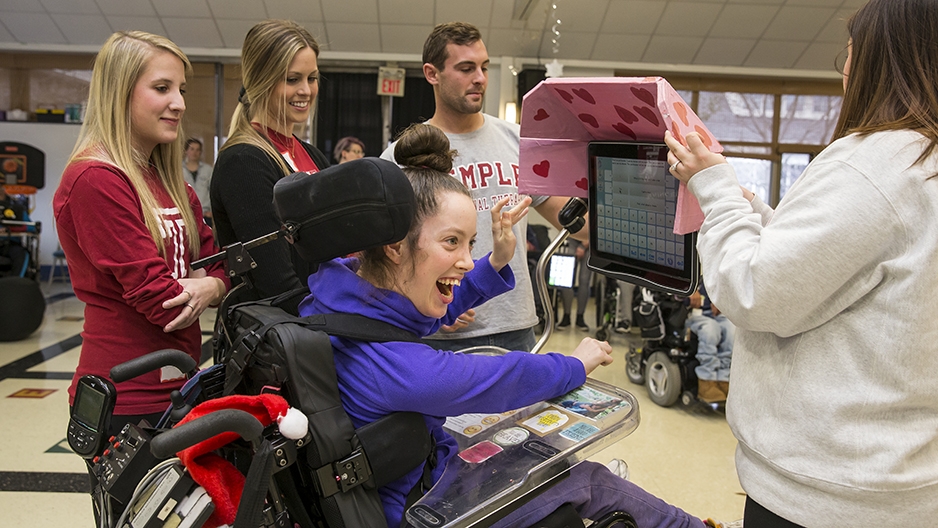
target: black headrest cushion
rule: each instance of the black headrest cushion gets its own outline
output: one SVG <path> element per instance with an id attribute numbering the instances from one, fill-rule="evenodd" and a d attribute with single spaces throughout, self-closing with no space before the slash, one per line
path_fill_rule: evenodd
<path id="1" fill-rule="evenodd" d="M 408 179 L 396 164 L 379 158 L 363 158 L 334 166 L 313 174 L 302 172 L 292 174 L 278 181 L 274 188 L 274 205 L 283 224 L 299 226 L 292 242 L 303 259 L 316 264 L 358 251 L 403 240 L 410 228 L 415 208 L 415 199 L 413 189 Z"/>

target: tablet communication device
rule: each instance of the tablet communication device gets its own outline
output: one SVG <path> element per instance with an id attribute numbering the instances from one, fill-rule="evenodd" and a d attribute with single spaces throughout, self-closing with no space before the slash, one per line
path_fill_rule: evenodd
<path id="1" fill-rule="evenodd" d="M 589 167 L 589 203 L 590 251 L 588 265 L 591 269 L 610 277 L 653 289 L 681 295 L 688 295 L 696 290 L 699 274 L 699 264 L 696 249 L 696 233 L 677 235 L 673 233 L 679 182 L 668 170 L 666 144 L 659 143 L 591 142 L 588 147 Z"/>
<path id="2" fill-rule="evenodd" d="M 576 270 L 577 268 L 576 257 L 573 255 L 556 254 L 551 256 L 549 263 L 548 274 L 548 285 L 554 287 L 573 288 L 575 284 Z"/>

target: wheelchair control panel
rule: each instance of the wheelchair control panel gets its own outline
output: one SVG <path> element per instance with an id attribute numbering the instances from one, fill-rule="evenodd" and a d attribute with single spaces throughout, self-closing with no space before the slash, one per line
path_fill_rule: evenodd
<path id="1" fill-rule="evenodd" d="M 448 419 L 444 427 L 457 441 L 460 453 L 449 461 L 442 477 L 430 491 L 405 512 L 407 521 L 420 528 L 463 527 L 483 521 L 485 525 L 501 517 L 498 510 L 513 503 L 521 504 L 566 476 L 569 468 L 631 434 L 639 424 L 638 401 L 626 390 L 589 378 L 586 384 L 560 397 L 516 410 L 498 414 L 470 414 Z"/>

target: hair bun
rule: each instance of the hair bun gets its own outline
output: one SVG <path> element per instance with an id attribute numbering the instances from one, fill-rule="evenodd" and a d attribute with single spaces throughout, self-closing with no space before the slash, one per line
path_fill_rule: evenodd
<path id="1" fill-rule="evenodd" d="M 426 168 L 449 174 L 453 167 L 453 160 L 456 154 L 456 150 L 451 150 L 449 140 L 443 131 L 432 125 L 421 123 L 408 127 L 400 136 L 394 150 L 395 160 L 400 166 L 418 168 Z"/>

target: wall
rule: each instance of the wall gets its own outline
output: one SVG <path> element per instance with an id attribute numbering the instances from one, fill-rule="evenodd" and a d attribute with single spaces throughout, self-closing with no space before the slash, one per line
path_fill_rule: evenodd
<path id="1" fill-rule="evenodd" d="M 30 145 L 45 152 L 45 186 L 37 192 L 33 204 L 35 208 L 31 214 L 31 220 L 42 222 L 42 230 L 40 240 L 40 265 L 52 265 L 53 253 L 57 247 L 58 241 L 53 218 L 52 203 L 53 196 L 58 185 L 70 154 L 78 138 L 81 125 L 20 122 L 0 122 L 0 141 L 13 141 Z"/>

